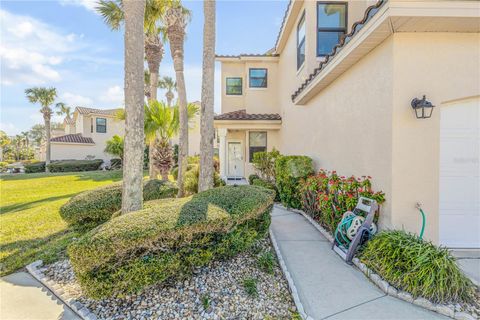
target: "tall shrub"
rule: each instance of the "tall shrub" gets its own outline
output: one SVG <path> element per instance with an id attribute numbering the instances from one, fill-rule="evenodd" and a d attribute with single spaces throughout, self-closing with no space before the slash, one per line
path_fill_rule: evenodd
<path id="1" fill-rule="evenodd" d="M 277 187 L 282 204 L 288 207 L 300 209 L 301 207 L 301 201 L 300 182 L 314 172 L 313 163 L 312 159 L 306 156 L 281 156 L 276 159 L 275 165 L 276 181 Z"/>
<path id="2" fill-rule="evenodd" d="M 258 152 L 254 153 L 253 158 L 253 165 L 259 174 L 261 178 L 265 180 L 270 182 L 274 182 L 276 174 L 275 173 L 275 165 L 276 159 L 280 157 L 280 153 L 274 147 L 273 150 L 269 152 Z"/>

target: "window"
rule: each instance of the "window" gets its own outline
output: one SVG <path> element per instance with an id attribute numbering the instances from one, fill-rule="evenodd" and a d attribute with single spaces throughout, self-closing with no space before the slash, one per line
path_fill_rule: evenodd
<path id="1" fill-rule="evenodd" d="M 304 12 L 298 24 L 297 29 L 297 70 L 302 66 L 305 60 L 305 12 Z"/>
<path id="2" fill-rule="evenodd" d="M 227 77 L 226 80 L 226 94 L 229 95 L 242 95 L 242 78 L 238 77 Z"/>
<path id="3" fill-rule="evenodd" d="M 263 152 L 267 150 L 267 132 L 255 132 L 251 131 L 250 133 L 249 131 L 249 162 L 253 162 L 253 157 L 254 153 L 259 152 Z"/>
<path id="4" fill-rule="evenodd" d="M 106 119 L 104 118 L 96 118 L 96 132 L 99 133 L 106 133 Z"/>
<path id="5" fill-rule="evenodd" d="M 334 46 L 339 43 L 342 36 L 346 34 L 347 30 L 347 4 L 342 2 L 317 2 L 317 56 L 324 56 L 330 54 L 332 51 Z"/>
<path id="6" fill-rule="evenodd" d="M 249 71 L 249 87 L 252 88 L 267 88 L 267 69 L 265 68 L 250 68 Z"/>
<path id="7" fill-rule="evenodd" d="M 91 133 L 95 132 L 94 131 L 93 118 L 90 118 Z"/>

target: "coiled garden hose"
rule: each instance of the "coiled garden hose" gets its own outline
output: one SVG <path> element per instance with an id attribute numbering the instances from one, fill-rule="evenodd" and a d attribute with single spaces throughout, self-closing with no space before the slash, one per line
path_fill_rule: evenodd
<path id="1" fill-rule="evenodd" d="M 425 227 L 426 223 L 426 217 L 424 212 L 421 207 L 421 204 L 417 202 L 416 207 L 420 212 L 422 216 L 422 225 L 421 230 L 419 236 L 420 239 L 424 238 L 423 237 Z"/>

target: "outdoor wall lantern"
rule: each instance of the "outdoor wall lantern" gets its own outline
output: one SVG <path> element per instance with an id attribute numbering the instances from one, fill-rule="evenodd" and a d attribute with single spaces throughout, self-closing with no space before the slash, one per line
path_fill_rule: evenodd
<path id="1" fill-rule="evenodd" d="M 430 118 L 433 112 L 433 108 L 435 107 L 432 103 L 426 100 L 426 96 L 424 94 L 422 99 L 415 98 L 411 101 L 411 105 L 415 112 L 417 120 L 418 119 L 423 119 Z"/>

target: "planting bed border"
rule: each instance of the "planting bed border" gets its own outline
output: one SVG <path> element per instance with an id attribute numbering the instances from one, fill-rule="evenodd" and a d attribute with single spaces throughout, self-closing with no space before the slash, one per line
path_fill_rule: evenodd
<path id="1" fill-rule="evenodd" d="M 450 304 L 437 304 L 423 297 L 417 297 L 415 300 L 410 293 L 400 290 L 399 290 L 386 281 L 368 267 L 357 258 L 353 258 L 353 264 L 372 282 L 386 294 L 413 304 L 423 308 L 457 320 L 474 320 L 479 319 L 474 315 L 464 311 L 455 311 L 455 306 Z M 312 224 L 329 242 L 333 243 L 334 240 L 331 234 L 307 214 L 301 210 L 291 208 L 287 208 L 280 204 L 276 203 L 275 206 L 293 212 L 300 214 Z M 290 278 L 286 275 L 289 284 L 290 286 Z M 277 252 L 276 244 L 274 246 Z M 284 266 L 281 264 L 283 270 Z M 296 304 L 295 295 L 294 300 Z"/>
<path id="2" fill-rule="evenodd" d="M 27 271 L 38 281 L 48 289 L 60 300 L 66 305 L 77 315 L 84 320 L 98 320 L 97 316 L 81 303 L 77 301 L 67 293 L 62 290 L 60 286 L 56 284 L 52 281 L 47 279 L 47 278 L 39 268 L 43 265 L 43 260 L 38 260 L 26 266 Z"/>

